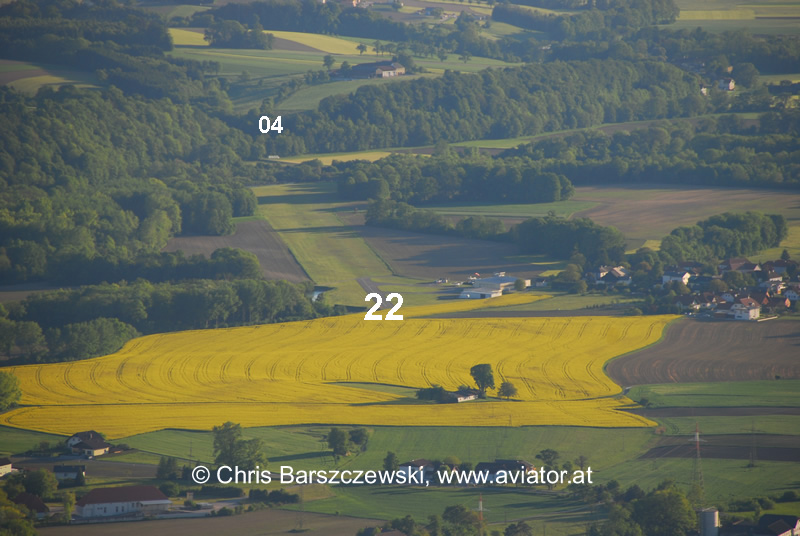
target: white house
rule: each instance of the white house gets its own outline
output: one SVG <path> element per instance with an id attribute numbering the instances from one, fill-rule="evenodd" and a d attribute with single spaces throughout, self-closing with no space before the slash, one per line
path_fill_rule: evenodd
<path id="1" fill-rule="evenodd" d="M 674 281 L 679 281 L 687 285 L 691 275 L 688 271 L 667 271 L 662 276 L 662 285 L 665 285 Z"/>
<path id="2" fill-rule="evenodd" d="M 101 434 L 92 430 L 88 430 L 90 431 L 85 431 L 74 434 L 66 440 L 67 446 L 71 447 L 83 441 L 94 439 L 104 439 Z"/>
<path id="3" fill-rule="evenodd" d="M 155 486 L 138 485 L 140 486 L 131 486 L 107 488 L 97 488 L 92 490 L 77 501 L 75 505 L 75 514 L 82 518 L 90 518 L 139 515 L 151 515 L 167 511 L 172 502 Z"/>
<path id="4" fill-rule="evenodd" d="M 0 458 L 0 477 L 1 477 L 11 472 L 13 468 L 11 460 L 8 458 Z"/>
<path id="5" fill-rule="evenodd" d="M 502 290 L 497 289 L 477 288 L 471 289 L 466 289 L 462 291 L 459 297 L 463 299 L 482 299 L 493 298 L 498 297 L 502 295 Z"/>
<path id="6" fill-rule="evenodd" d="M 108 453 L 111 445 L 105 441 L 101 435 L 95 431 L 78 432 L 66 440 L 66 445 L 71 448 L 73 454 L 80 454 L 91 457 Z"/>
<path id="7" fill-rule="evenodd" d="M 74 480 L 78 478 L 78 474 L 85 477 L 85 465 L 55 465 L 53 469 L 54 474 L 57 480 Z"/>
<path id="8" fill-rule="evenodd" d="M 730 307 L 734 314 L 734 318 L 737 320 L 754 320 L 758 319 L 760 315 L 761 307 L 756 301 L 751 298 L 741 298 Z"/>

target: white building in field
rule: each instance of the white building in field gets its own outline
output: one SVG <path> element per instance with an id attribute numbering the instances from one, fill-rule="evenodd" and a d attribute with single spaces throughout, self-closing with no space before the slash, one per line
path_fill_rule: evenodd
<path id="1" fill-rule="evenodd" d="M 75 514 L 82 518 L 91 518 L 139 515 L 143 516 L 166 512 L 172 503 L 159 489 L 153 486 L 140 485 L 108 488 L 97 488 L 92 490 L 77 501 L 75 505 Z"/>
<path id="2" fill-rule="evenodd" d="M 466 289 L 462 291 L 459 297 L 463 299 L 484 299 L 497 297 L 502 296 L 502 290 L 497 289 L 475 288 L 470 289 Z"/>

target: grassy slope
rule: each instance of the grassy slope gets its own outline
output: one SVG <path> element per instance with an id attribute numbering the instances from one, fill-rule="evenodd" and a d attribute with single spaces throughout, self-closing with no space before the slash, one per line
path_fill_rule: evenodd
<path id="1" fill-rule="evenodd" d="M 45 441 L 54 444 L 65 440 L 65 437 L 56 435 L 30 431 L 2 426 L 0 426 L 0 456 L 4 456 L 22 453 L 36 446 L 40 443 Z"/>

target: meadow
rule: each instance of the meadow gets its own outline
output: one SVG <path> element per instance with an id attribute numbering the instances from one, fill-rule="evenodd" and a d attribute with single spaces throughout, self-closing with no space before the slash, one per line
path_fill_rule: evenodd
<path id="1" fill-rule="evenodd" d="M 441 305 L 403 308 L 403 322 L 367 322 L 361 314 L 282 324 L 153 335 L 136 339 L 112 356 L 76 362 L 16 367 L 9 370 L 22 381 L 22 407 L 0 416 L 0 424 L 65 435 L 86 427 L 103 431 L 113 438 L 167 428 L 207 429 L 231 418 L 246 427 L 311 423 L 392 424 L 490 426 L 561 425 L 612 427 L 652 426 L 647 418 L 617 411 L 631 401 L 618 396 L 621 389 L 602 373 L 606 360 L 657 341 L 670 317 L 622 318 L 598 317 L 446 320 L 419 317 L 487 305 L 459 300 Z M 339 382 L 374 383 L 420 388 L 438 384 L 449 390 L 473 383 L 468 370 L 477 363 L 491 363 L 498 383 L 511 380 L 520 390 L 514 401 L 493 400 L 466 404 L 410 404 L 402 394 L 331 384 Z M 492 300 L 492 305 L 520 303 L 530 299 L 522 294 Z M 498 339 L 511 342 L 498 347 Z"/>
<path id="2" fill-rule="evenodd" d="M 647 399 L 653 407 L 800 407 L 800 380 L 763 380 L 758 381 L 723 382 L 705 383 L 700 382 L 659 384 L 636 386 L 629 391 L 628 396 L 635 400 Z"/>

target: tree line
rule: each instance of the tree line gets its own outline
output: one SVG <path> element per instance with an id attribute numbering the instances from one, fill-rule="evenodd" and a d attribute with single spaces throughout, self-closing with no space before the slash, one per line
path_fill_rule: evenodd
<path id="1" fill-rule="evenodd" d="M 299 113 L 292 117 L 287 129 L 281 136 L 259 138 L 267 154 L 291 154 L 309 152 L 355 151 L 381 147 L 430 145 L 444 139 L 449 142 L 539 134 L 548 131 L 586 127 L 602 123 L 694 115 L 705 110 L 704 100 L 698 98 L 699 78 L 664 63 L 591 60 L 571 63 L 556 62 L 495 70 L 487 70 L 475 75 L 445 72 L 444 76 L 378 86 L 363 86 L 350 95 L 329 97 L 321 101 L 318 110 Z M 256 124 L 260 112 L 255 110 L 242 119 L 241 128 Z"/>
<path id="2" fill-rule="evenodd" d="M 492 158 L 475 152 L 461 156 L 445 148 L 441 152 L 430 157 L 403 155 L 393 155 L 372 163 L 363 161 L 341 162 L 335 164 L 327 176 L 336 179 L 339 196 L 349 199 L 390 199 L 413 204 L 432 202 L 471 201 L 493 202 L 542 203 L 566 200 L 573 195 L 574 189 L 571 183 L 565 176 L 549 172 L 540 173 L 535 162 L 527 158 Z"/>
<path id="3" fill-rule="evenodd" d="M 788 227 L 785 217 L 781 215 L 767 215 L 757 212 L 727 213 L 713 216 L 690 227 L 679 227 L 662 240 L 660 250 L 665 257 L 678 261 L 692 260 L 700 263 L 721 259 L 751 255 L 779 245 L 788 235 Z"/>
<path id="4" fill-rule="evenodd" d="M 492 11 L 492 19 L 520 27 L 547 33 L 550 38 L 557 41 L 606 40 L 629 35 L 642 28 L 658 24 L 669 24 L 675 21 L 680 11 L 674 0 L 640 0 L 636 1 L 614 0 L 595 2 L 571 13 L 545 13 L 517 6 L 513 4 L 535 4 L 537 0 L 529 1 L 497 4 Z"/>
<path id="5" fill-rule="evenodd" d="M 404 203 L 390 200 L 372 200 L 369 204 L 366 216 L 366 224 L 406 230 L 438 234 L 454 234 L 468 238 L 508 241 L 517 244 L 524 253 L 545 254 L 565 259 L 579 252 L 589 264 L 604 264 L 620 262 L 625 258 L 625 238 L 616 228 L 597 225 L 588 218 L 565 219 L 553 216 L 530 218 L 506 230 L 500 219 L 478 216 L 470 216 L 459 221 L 455 226 L 442 216 L 430 210 L 420 209 Z"/>
<path id="6" fill-rule="evenodd" d="M 80 359 L 109 354 L 117 350 L 127 341 L 142 334 L 302 320 L 343 312 L 340 307 L 333 308 L 324 301 L 310 302 L 310 284 L 293 284 L 282 281 L 267 281 L 258 279 L 218 280 L 190 280 L 173 283 L 153 283 L 140 279 L 131 283 L 124 282 L 50 291 L 33 294 L 21 302 L 11 303 L 0 310 L 0 354 L 20 362 L 57 361 Z"/>
<path id="7" fill-rule="evenodd" d="M 575 184 L 636 183 L 685 184 L 704 184 L 716 186 L 760 186 L 795 189 L 800 185 L 800 165 L 793 156 L 799 150 L 800 112 L 788 110 L 761 115 L 758 127 L 746 126 L 734 115 L 722 116 L 718 119 L 706 118 L 697 122 L 677 121 L 656 126 L 608 135 L 601 132 L 584 131 L 560 137 L 547 138 L 506 151 L 497 157 L 526 157 L 533 163 L 535 173 L 555 173 L 563 175 Z"/>

